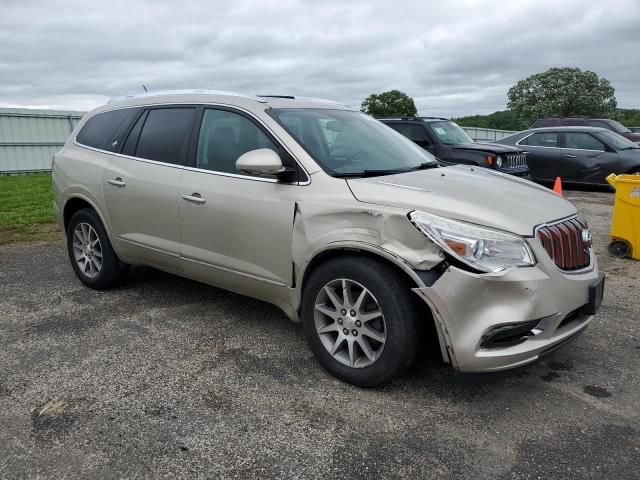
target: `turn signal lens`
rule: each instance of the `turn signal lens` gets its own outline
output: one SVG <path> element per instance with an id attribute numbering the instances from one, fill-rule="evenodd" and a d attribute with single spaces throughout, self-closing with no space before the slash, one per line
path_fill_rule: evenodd
<path id="1" fill-rule="evenodd" d="M 453 252 L 460 256 L 467 256 L 468 252 L 468 245 L 464 243 L 455 241 L 450 239 L 446 239 L 445 242 Z"/>
<path id="2" fill-rule="evenodd" d="M 493 166 L 494 161 L 494 157 L 490 155 L 489 154 L 486 158 L 487 162 L 489 166 Z"/>

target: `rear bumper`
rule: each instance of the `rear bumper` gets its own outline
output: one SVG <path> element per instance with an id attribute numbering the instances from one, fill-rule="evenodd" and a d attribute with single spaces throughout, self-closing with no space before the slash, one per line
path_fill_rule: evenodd
<path id="1" fill-rule="evenodd" d="M 437 325 L 443 355 L 454 367 L 466 372 L 487 372 L 509 369 L 535 361 L 541 356 L 567 343 L 585 330 L 594 316 L 583 307 L 589 302 L 589 286 L 600 277 L 595 260 L 592 270 L 576 275 L 566 274 L 557 269 L 537 240 L 530 241 L 539 262 L 537 266 L 525 268 L 518 268 L 497 274 L 476 274 L 450 266 L 432 286 L 413 289 L 430 307 Z"/>

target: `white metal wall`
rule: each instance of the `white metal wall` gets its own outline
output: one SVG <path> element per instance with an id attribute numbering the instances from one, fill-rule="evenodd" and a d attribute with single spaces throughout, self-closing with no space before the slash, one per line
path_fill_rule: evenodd
<path id="1" fill-rule="evenodd" d="M 472 139 L 479 142 L 496 141 L 516 133 L 515 131 L 502 130 L 471 127 L 462 127 Z"/>
<path id="2" fill-rule="evenodd" d="M 47 171 L 51 169 L 51 160 L 54 154 L 60 149 L 75 126 L 85 113 L 81 112 L 2 108 L 0 112 L 0 173 Z"/>

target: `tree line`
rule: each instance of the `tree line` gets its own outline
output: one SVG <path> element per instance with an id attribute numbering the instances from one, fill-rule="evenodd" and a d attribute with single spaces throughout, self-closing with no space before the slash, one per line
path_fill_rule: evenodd
<path id="1" fill-rule="evenodd" d="M 599 77 L 596 73 L 575 68 L 552 68 L 544 72 L 532 75 L 512 86 L 507 93 L 507 110 L 499 111 L 486 115 L 477 115 L 454 118 L 456 122 L 463 126 L 511 130 L 520 130 L 528 128 L 536 119 L 554 116 L 581 116 L 595 118 L 613 118 L 628 126 L 640 126 L 640 109 L 622 109 L 617 107 L 614 88 L 607 79 Z M 417 111 L 413 98 L 398 90 L 369 95 L 362 103 L 360 110 L 374 116 L 415 116 Z"/>

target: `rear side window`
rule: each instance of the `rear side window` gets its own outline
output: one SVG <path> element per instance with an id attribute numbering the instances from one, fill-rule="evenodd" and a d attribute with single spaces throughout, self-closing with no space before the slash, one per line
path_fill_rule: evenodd
<path id="1" fill-rule="evenodd" d="M 122 127 L 131 120 L 133 116 L 137 113 L 138 109 L 121 109 L 98 114 L 90 118 L 81 129 L 76 138 L 79 143 L 91 147 L 109 151 L 116 151 L 119 147 L 120 139 L 116 137 L 120 132 Z"/>
<path id="2" fill-rule="evenodd" d="M 573 149 L 605 151 L 605 148 L 603 143 L 588 133 L 578 132 L 567 132 L 565 135 L 565 148 Z"/>
<path id="3" fill-rule="evenodd" d="M 536 146 L 543 147 L 558 147 L 558 133 L 546 132 L 544 133 L 538 133 L 534 134 L 529 137 L 524 139 L 519 142 L 520 145 Z"/>
<path id="4" fill-rule="evenodd" d="M 174 164 L 183 164 L 186 155 L 195 115 L 195 108 L 168 108 L 166 109 L 152 109 L 148 113 L 138 140 L 135 156 L 160 162 Z"/>

